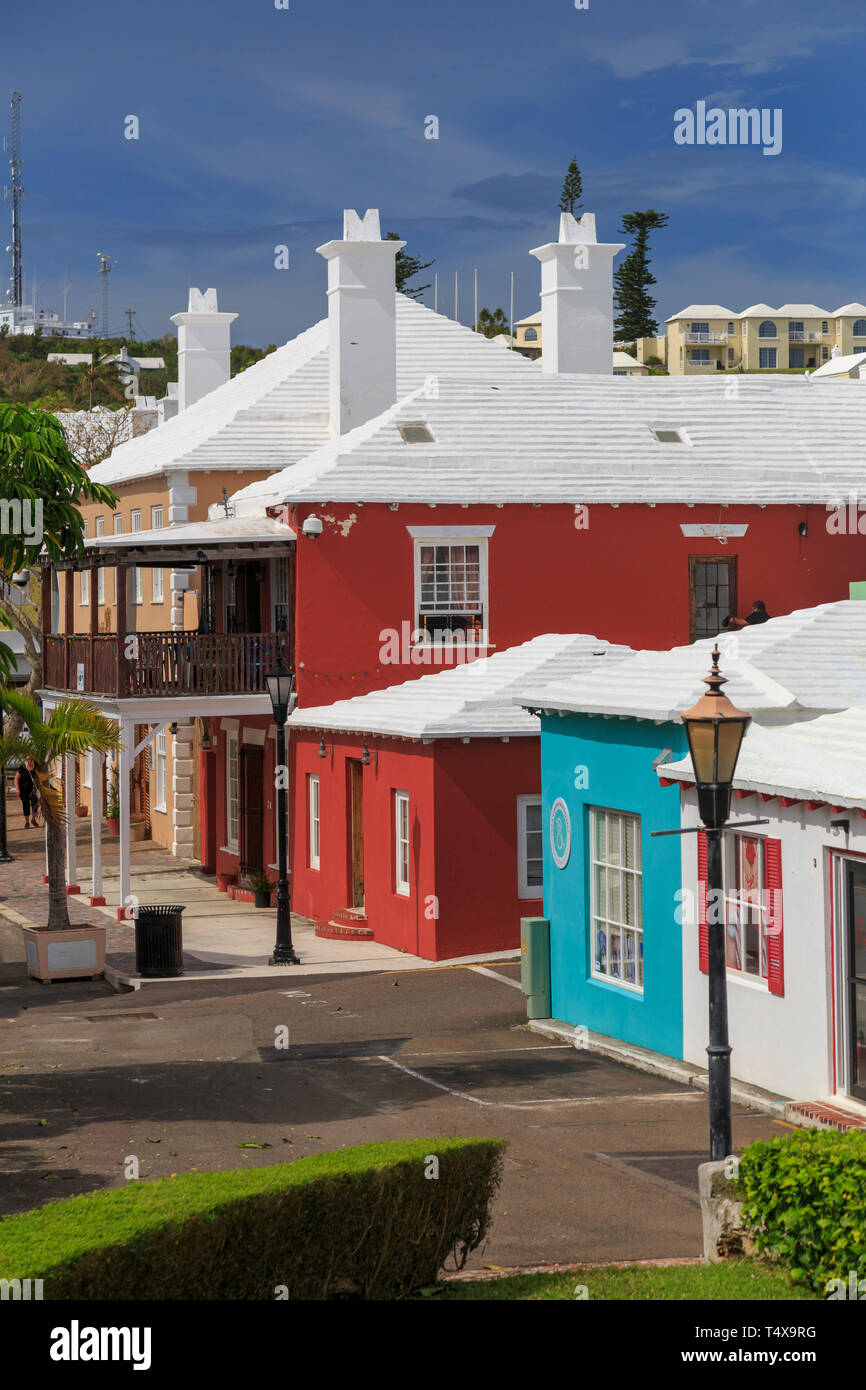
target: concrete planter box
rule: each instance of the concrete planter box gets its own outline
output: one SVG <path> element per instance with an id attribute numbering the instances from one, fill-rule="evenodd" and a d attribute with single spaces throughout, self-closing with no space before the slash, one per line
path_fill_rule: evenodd
<path id="1" fill-rule="evenodd" d="M 31 977 L 44 981 L 78 978 L 95 978 L 104 974 L 105 960 L 106 926 L 88 925 L 58 931 L 30 928 L 22 928 L 28 971 Z"/>
<path id="2" fill-rule="evenodd" d="M 742 1213 L 743 1203 L 736 1180 L 727 1176 L 728 1161 L 722 1160 L 701 1164 L 698 1170 L 702 1217 L 704 1258 L 712 1264 L 727 1258 L 755 1254 L 756 1246 L 751 1233 L 743 1224 Z"/>

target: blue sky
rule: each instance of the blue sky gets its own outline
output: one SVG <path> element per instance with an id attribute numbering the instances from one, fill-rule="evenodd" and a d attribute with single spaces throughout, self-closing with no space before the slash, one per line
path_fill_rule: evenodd
<path id="1" fill-rule="evenodd" d="M 10 90 L 23 93 L 25 278 L 37 277 L 37 308 L 60 308 L 64 266 L 71 282 L 70 312 L 77 317 L 100 305 L 96 251 L 112 253 L 112 329 L 122 331 L 122 310 L 132 304 L 144 337 L 172 331 L 168 315 L 186 307 L 187 287 L 217 285 L 221 308 L 238 312 L 233 341 L 280 343 L 325 314 L 326 267 L 314 247 L 341 233 L 341 208 L 379 206 L 384 230 L 399 230 L 413 252 L 438 261 L 441 311 L 453 313 L 454 270 L 460 271 L 460 318 L 471 322 L 472 270 L 479 269 L 480 303 L 507 308 L 508 276 L 516 272 L 518 317 L 538 307 L 539 266 L 527 252 L 557 234 L 559 189 L 569 158 L 576 153 L 583 177 L 584 209 L 596 212 L 600 239 L 615 241 L 622 213 L 651 206 L 670 215 L 670 226 L 653 236 L 659 319 L 695 301 L 720 302 L 735 310 L 754 302 L 813 301 L 828 309 L 866 296 L 863 70 L 866 24 L 862 0 L 666 0 L 591 0 L 584 11 L 563 0 L 291 0 L 287 11 L 268 0 L 150 0 L 146 6 L 111 6 L 95 0 L 44 0 L 37 6 L 7 6 L 3 24 L 0 124 L 6 125 Z M 783 152 L 765 157 L 759 148 L 676 146 L 673 113 L 702 99 L 716 105 L 783 109 Z M 290 247 L 291 269 L 274 270 L 274 245 Z M 123 139 L 124 116 L 139 116 L 140 140 Z M 424 139 L 425 116 L 439 116 L 440 140 Z"/>

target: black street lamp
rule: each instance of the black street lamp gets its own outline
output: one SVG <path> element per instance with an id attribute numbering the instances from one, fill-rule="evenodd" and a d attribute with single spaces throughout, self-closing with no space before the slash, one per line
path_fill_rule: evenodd
<path id="1" fill-rule="evenodd" d="M 291 906 L 287 867 L 286 842 L 287 836 L 286 761 L 285 727 L 288 716 L 297 704 L 294 676 L 284 666 L 280 657 L 277 667 L 265 675 L 273 710 L 277 733 L 276 743 L 278 835 L 277 857 L 278 869 L 277 898 L 277 935 L 273 954 L 269 961 L 270 965 L 297 965 L 301 963 L 293 947 L 291 929 Z"/>
<path id="2" fill-rule="evenodd" d="M 713 652 L 710 676 L 703 678 L 708 689 L 692 708 L 682 713 L 696 780 L 699 813 L 707 838 L 709 1032 L 708 1069 L 711 1152 L 712 1160 L 726 1159 L 732 1151 L 732 1129 L 730 1079 L 730 1046 L 728 1032 L 724 904 L 721 849 L 721 836 L 729 815 L 733 779 L 742 741 L 751 717 L 735 707 L 721 689 L 726 680 L 719 672 L 719 650 L 717 645 Z"/>

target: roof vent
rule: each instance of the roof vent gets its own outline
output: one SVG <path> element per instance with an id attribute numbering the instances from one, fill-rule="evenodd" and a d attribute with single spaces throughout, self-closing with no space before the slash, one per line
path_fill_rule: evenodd
<path id="1" fill-rule="evenodd" d="M 417 422 L 398 425 L 399 432 L 404 442 L 408 444 L 430 443 L 435 442 L 429 428 L 424 422 Z"/>
<path id="2" fill-rule="evenodd" d="M 653 427 L 652 432 L 657 442 L 664 444 L 683 444 L 689 442 L 684 431 L 680 429 L 664 428 L 657 428 Z"/>

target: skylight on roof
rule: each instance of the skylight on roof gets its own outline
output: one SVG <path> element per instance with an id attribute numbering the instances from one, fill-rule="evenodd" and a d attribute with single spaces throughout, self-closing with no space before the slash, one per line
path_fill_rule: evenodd
<path id="1" fill-rule="evenodd" d="M 689 442 L 684 431 L 680 429 L 664 428 L 657 428 L 653 427 L 652 432 L 657 442 L 664 444 L 683 444 Z"/>
<path id="2" fill-rule="evenodd" d="M 404 442 L 408 444 L 414 444 L 434 442 L 432 434 L 428 426 L 422 422 L 398 425 L 399 432 Z"/>

